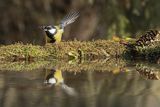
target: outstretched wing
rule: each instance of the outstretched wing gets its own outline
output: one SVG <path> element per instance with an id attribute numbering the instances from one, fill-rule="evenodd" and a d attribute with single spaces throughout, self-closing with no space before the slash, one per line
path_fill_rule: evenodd
<path id="1" fill-rule="evenodd" d="M 74 22 L 79 16 L 79 12 L 74 12 L 76 11 L 72 12 L 65 16 L 62 20 L 60 24 L 60 25 L 62 29 L 66 26 Z"/>

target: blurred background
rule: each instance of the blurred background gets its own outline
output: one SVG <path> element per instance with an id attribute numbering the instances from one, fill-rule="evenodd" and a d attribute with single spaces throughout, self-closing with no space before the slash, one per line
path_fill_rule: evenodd
<path id="1" fill-rule="evenodd" d="M 1 0 L 0 3 L 0 43 L 3 44 L 11 44 L 16 42 L 21 41 L 25 43 L 42 44 L 44 43 L 44 33 L 41 29 L 37 28 L 41 25 L 55 24 L 59 24 L 59 22 L 65 15 L 71 11 L 75 10 L 80 12 L 80 16 L 77 21 L 66 28 L 64 33 L 63 40 L 71 40 L 76 39 L 81 40 L 104 39 L 109 39 L 113 36 L 126 37 L 126 36 L 131 37 L 135 37 L 137 33 L 150 29 L 155 29 L 153 28 L 159 29 L 160 21 L 160 0 Z"/>

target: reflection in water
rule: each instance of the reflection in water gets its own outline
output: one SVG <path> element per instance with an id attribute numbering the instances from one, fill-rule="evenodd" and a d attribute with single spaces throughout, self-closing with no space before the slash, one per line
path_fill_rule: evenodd
<path id="1" fill-rule="evenodd" d="M 45 82 L 43 83 L 54 85 L 52 84 L 60 85 L 58 84 L 63 84 L 64 82 L 62 75 L 62 74 L 61 70 L 56 69 L 55 71 L 55 69 L 51 69 L 49 73 L 46 71 L 46 72 Z"/>
<path id="2" fill-rule="evenodd" d="M 44 81 L 45 84 L 50 86 L 54 85 L 59 86 L 69 95 L 74 96 L 77 94 L 75 90 L 73 90 L 75 89 L 68 86 L 64 83 L 64 80 L 62 75 L 62 71 L 58 69 L 51 69 L 49 73 L 48 72 L 47 70 L 46 72 L 45 83 Z"/>
<path id="3" fill-rule="evenodd" d="M 28 72 L 0 71 L 0 107 L 42 107 L 152 107 L 159 107 L 160 103 L 160 92 L 159 94 L 160 86 L 160 81 L 155 81 L 142 79 L 136 71 L 136 76 L 131 75 L 127 72 L 134 72 L 137 70 L 142 70 L 137 72 L 147 71 L 144 66 L 137 66 L 135 67 L 126 65 L 121 67 L 119 66 L 115 67 L 112 71 L 108 70 L 102 71 L 87 71 L 83 70 L 75 74 L 74 72 L 62 71 L 59 69 L 48 69 L 50 70 L 42 69 L 37 71 Z M 153 66 L 148 68 L 153 69 Z M 45 75 L 45 80 L 44 78 Z"/>
<path id="4" fill-rule="evenodd" d="M 154 68 L 146 66 L 141 65 L 137 65 L 136 70 L 136 72 L 137 70 L 140 75 L 141 76 L 146 79 L 151 80 L 159 80 L 160 79 L 159 74 L 159 70 L 157 70 Z"/>

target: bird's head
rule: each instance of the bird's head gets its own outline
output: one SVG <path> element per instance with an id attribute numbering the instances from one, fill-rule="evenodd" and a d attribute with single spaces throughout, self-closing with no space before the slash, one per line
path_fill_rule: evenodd
<path id="1" fill-rule="evenodd" d="M 54 34 L 57 32 L 57 29 L 53 26 L 50 25 L 48 26 L 43 25 L 45 26 L 40 26 L 40 28 L 46 32 L 48 31 L 49 33 Z"/>
<path id="2" fill-rule="evenodd" d="M 49 30 L 53 28 L 51 25 L 47 26 L 43 25 L 44 26 L 40 26 L 39 28 L 45 31 Z"/>

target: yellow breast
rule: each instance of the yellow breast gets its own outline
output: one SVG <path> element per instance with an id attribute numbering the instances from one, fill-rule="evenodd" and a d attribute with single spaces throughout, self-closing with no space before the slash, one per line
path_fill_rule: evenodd
<path id="1" fill-rule="evenodd" d="M 56 26 L 57 30 L 57 32 L 54 36 L 54 39 L 56 40 L 56 44 L 58 42 L 61 42 L 62 36 L 64 31 L 62 30 L 64 29 L 58 29 L 60 28 Z"/>
<path id="2" fill-rule="evenodd" d="M 55 38 L 55 43 L 61 42 L 62 36 L 64 31 L 63 30 L 62 28 L 61 30 L 59 26 L 55 26 L 57 30 L 56 34 L 53 35 L 54 40 Z M 46 43 L 50 43 L 51 40 L 46 34 L 46 38 L 44 39 L 46 39 Z"/>

